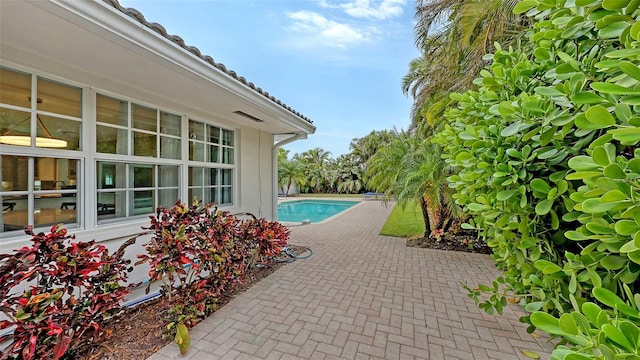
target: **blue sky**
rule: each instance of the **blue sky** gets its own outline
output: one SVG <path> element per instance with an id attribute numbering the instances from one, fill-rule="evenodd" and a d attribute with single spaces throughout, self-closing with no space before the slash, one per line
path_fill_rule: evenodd
<path id="1" fill-rule="evenodd" d="M 142 12 L 148 21 L 160 23 L 172 34 L 182 37 L 186 44 L 198 47 L 204 55 L 208 55 L 314 121 L 317 131 L 306 140 L 297 141 L 285 147 L 293 154 L 317 147 L 330 151 L 334 158 L 349 151 L 349 143 L 353 138 L 365 136 L 373 130 L 405 128 L 410 124 L 411 99 L 404 96 L 401 89 L 401 79 L 407 72 L 409 62 L 419 54 L 413 43 L 414 2 L 410 0 L 120 0 L 122 6 L 135 8 Z"/>

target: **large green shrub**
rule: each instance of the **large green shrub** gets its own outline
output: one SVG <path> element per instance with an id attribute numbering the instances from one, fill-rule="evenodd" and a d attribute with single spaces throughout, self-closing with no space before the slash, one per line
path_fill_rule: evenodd
<path id="1" fill-rule="evenodd" d="M 505 274 L 491 286 L 481 286 L 470 291 L 477 300 L 483 291 L 492 295 L 482 306 L 488 310 L 501 310 L 509 298 L 520 301 L 530 311 L 544 311 L 531 317 L 532 323 L 545 331 L 546 316 L 556 316 L 570 333 L 550 332 L 578 345 L 573 350 L 559 349 L 553 356 L 559 359 L 574 351 L 606 358 L 613 354 L 637 354 L 637 336 L 630 348 L 606 336 L 596 336 L 593 342 L 578 341 L 566 315 L 570 312 L 587 315 L 584 307 L 599 301 L 610 307 L 595 324 L 571 317 L 591 335 L 606 329 L 635 326 L 638 322 L 637 312 L 620 310 L 618 304 L 637 310 L 638 275 L 640 271 L 640 213 L 638 195 L 640 168 L 640 155 L 635 148 L 640 138 L 640 66 L 640 24 L 638 19 L 640 0 L 554 0 L 524 0 L 514 9 L 534 18 L 534 25 L 518 49 L 498 50 L 488 58 L 493 61 L 476 81 L 477 90 L 451 95 L 456 104 L 445 113 L 449 124 L 435 139 L 445 147 L 447 162 L 458 171 L 450 180 L 450 186 L 456 190 L 456 200 L 473 215 L 468 227 L 477 228 L 494 251 L 494 258 Z M 609 304 L 596 295 L 606 291 L 619 299 Z"/>

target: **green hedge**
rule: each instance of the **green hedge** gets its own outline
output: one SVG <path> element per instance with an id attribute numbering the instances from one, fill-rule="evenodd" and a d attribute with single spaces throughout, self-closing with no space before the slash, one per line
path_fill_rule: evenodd
<path id="1" fill-rule="evenodd" d="M 433 140 L 444 146 L 446 162 L 457 170 L 448 180 L 456 191 L 455 200 L 473 216 L 467 227 L 477 228 L 494 252 L 494 258 L 504 274 L 491 286 L 481 286 L 470 291 L 479 302 L 484 291 L 491 297 L 480 305 L 488 311 L 501 311 L 509 299 L 518 301 L 534 315 L 523 320 L 563 340 L 554 353 L 553 359 L 614 359 L 634 358 L 640 355 L 638 276 L 640 272 L 640 154 L 636 148 L 640 137 L 640 24 L 638 19 L 640 0 L 545 0 L 523 0 L 514 10 L 534 18 L 534 25 L 518 49 L 500 49 L 488 56 L 491 63 L 476 81 L 477 90 L 452 95 L 455 104 L 446 111 L 447 127 Z"/>

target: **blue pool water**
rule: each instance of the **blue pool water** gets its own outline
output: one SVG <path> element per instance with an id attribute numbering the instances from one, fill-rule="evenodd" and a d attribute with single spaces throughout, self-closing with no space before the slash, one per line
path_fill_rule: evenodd
<path id="1" fill-rule="evenodd" d="M 288 201 L 278 204 L 278 221 L 289 222 L 301 222 L 308 219 L 313 223 L 318 223 L 351 207 L 360 202 L 358 201 L 345 201 L 323 200 L 297 200 L 293 201 Z"/>

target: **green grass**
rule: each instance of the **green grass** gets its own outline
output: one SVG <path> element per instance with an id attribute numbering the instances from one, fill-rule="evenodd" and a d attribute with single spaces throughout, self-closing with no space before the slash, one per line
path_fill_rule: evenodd
<path id="1" fill-rule="evenodd" d="M 399 237 L 409 237 L 419 235 L 423 235 L 425 230 L 425 225 L 422 216 L 421 210 L 418 206 L 417 202 L 411 202 L 403 210 L 401 206 L 396 204 L 381 231 L 379 235 Z"/>

